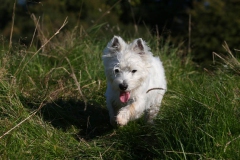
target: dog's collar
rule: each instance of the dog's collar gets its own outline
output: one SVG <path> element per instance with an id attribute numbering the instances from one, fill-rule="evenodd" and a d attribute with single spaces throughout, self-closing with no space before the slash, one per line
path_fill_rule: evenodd
<path id="1" fill-rule="evenodd" d="M 147 93 L 153 90 L 166 90 L 162 88 L 150 88 L 152 89 L 148 89 L 146 93 Z"/>

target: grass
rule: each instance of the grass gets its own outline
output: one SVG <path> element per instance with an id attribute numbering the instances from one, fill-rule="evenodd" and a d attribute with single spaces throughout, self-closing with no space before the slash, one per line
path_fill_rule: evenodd
<path id="1" fill-rule="evenodd" d="M 147 39 L 154 54 L 160 56 L 165 67 L 168 84 L 168 91 L 165 95 L 159 115 L 156 120 L 154 125 L 145 124 L 143 119 L 131 122 L 127 126 L 120 128 L 112 128 L 109 123 L 108 112 L 105 107 L 105 99 L 104 95 L 106 84 L 101 58 L 102 50 L 110 39 L 108 36 L 104 37 L 93 36 L 99 29 L 95 27 L 93 31 L 89 31 L 83 36 L 65 37 L 64 44 L 57 45 L 54 49 L 42 52 L 33 47 L 27 48 L 18 44 L 12 46 L 10 52 L 2 41 L 0 68 L 0 159 L 239 159 L 240 155 L 240 86 L 239 75 L 234 72 L 226 72 L 223 68 L 219 67 L 216 72 L 198 68 L 191 62 L 189 57 L 183 61 L 178 54 L 178 49 L 167 44 L 159 44 L 154 37 Z M 128 36 L 123 38 L 131 40 Z"/>

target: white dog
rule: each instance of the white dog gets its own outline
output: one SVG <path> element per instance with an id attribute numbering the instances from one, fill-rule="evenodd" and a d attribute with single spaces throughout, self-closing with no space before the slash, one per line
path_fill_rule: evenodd
<path id="1" fill-rule="evenodd" d="M 105 74 L 107 78 L 107 89 L 105 94 L 107 101 L 107 107 L 109 111 L 111 125 L 115 125 L 117 124 L 121 126 L 125 125 L 131 120 L 137 119 L 145 112 L 146 119 L 148 122 L 152 122 L 154 117 L 157 115 L 162 99 L 167 87 L 165 76 L 164 69 L 160 60 L 158 57 L 154 57 L 150 51 L 150 48 L 146 44 L 141 38 L 134 40 L 132 43 L 128 44 L 120 37 L 114 36 L 112 40 L 108 43 L 107 47 L 103 50 L 103 61 L 105 70 Z"/>

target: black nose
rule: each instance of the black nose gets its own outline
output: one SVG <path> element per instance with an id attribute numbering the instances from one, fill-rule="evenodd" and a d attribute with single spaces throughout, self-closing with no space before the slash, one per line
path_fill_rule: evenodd
<path id="1" fill-rule="evenodd" d="M 128 87 L 129 86 L 125 83 L 121 83 L 123 84 L 119 84 L 119 88 L 122 90 L 126 90 Z"/>

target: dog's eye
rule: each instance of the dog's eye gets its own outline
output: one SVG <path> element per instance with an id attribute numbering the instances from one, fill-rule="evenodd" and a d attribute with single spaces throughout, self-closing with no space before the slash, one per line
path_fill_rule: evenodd
<path id="1" fill-rule="evenodd" d="M 114 69 L 115 73 L 119 73 L 119 69 L 115 69 L 115 71 Z"/>
<path id="2" fill-rule="evenodd" d="M 132 74 L 133 73 L 137 72 L 137 70 L 132 70 Z"/>

